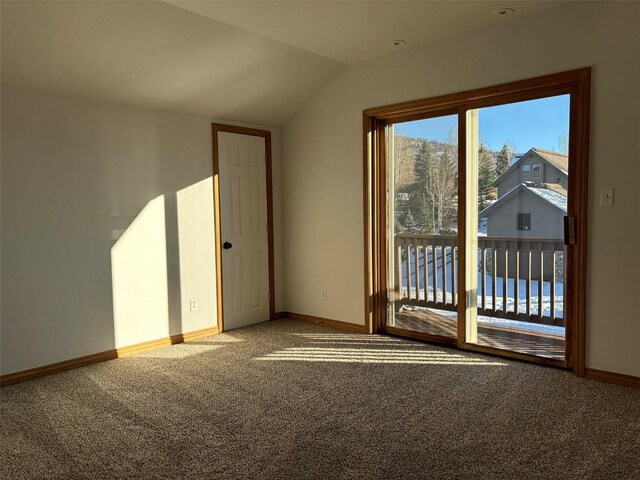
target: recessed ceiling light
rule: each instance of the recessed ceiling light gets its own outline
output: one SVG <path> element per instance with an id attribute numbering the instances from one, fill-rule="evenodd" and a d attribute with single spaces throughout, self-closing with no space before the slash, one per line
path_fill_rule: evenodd
<path id="1" fill-rule="evenodd" d="M 514 13 L 516 11 L 512 8 L 503 8 L 493 12 L 494 15 L 501 16 L 506 16 Z"/>
<path id="2" fill-rule="evenodd" d="M 406 45 L 407 42 L 405 40 L 397 39 L 399 40 L 394 40 L 390 42 L 389 41 L 389 45 L 396 47 Z"/>

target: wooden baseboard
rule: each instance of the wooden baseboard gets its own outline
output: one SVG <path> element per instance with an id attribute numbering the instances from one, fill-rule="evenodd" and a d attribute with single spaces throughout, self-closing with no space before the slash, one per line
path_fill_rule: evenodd
<path id="1" fill-rule="evenodd" d="M 640 389 L 640 377 L 600 370 L 587 368 L 585 373 L 586 378 L 609 383 Z"/>
<path id="2" fill-rule="evenodd" d="M 116 358 L 121 358 L 156 349 L 161 348 L 172 345 L 170 337 L 155 340 L 132 345 L 115 349 L 117 355 Z"/>
<path id="3" fill-rule="evenodd" d="M 50 375 L 92 364 L 124 357 L 143 352 L 209 336 L 219 333 L 218 327 L 214 327 L 181 334 L 173 335 L 173 336 L 110 350 L 76 358 L 43 366 L 17 372 L 6 374 L 0 376 L 0 385 L 1 387 Z"/>
<path id="4" fill-rule="evenodd" d="M 97 353 L 47 365 L 30 369 L 7 374 L 0 376 L 0 386 L 5 386 L 54 374 L 77 368 L 95 363 L 111 360 L 118 358 L 117 350 L 115 349 Z"/>
<path id="5" fill-rule="evenodd" d="M 180 334 L 170 336 L 171 344 L 174 344 L 186 342 L 217 334 L 220 333 L 218 326 L 194 331 Z"/>
<path id="6" fill-rule="evenodd" d="M 290 312 L 280 312 L 275 316 L 280 316 L 277 318 L 286 318 L 290 319 L 327 327 L 337 329 L 344 330 L 352 332 L 365 334 L 368 333 L 366 325 L 360 325 L 334 320 L 314 316 L 306 315 Z"/>

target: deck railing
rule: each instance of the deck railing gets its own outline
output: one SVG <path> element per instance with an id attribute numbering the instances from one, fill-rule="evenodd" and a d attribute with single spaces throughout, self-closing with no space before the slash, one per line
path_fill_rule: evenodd
<path id="1" fill-rule="evenodd" d="M 481 315 L 554 325 L 563 325 L 564 309 L 563 273 L 564 245 L 562 239 L 487 237 L 479 235 L 477 257 L 478 264 L 477 295 L 477 314 Z M 396 301 L 401 305 L 421 306 L 453 311 L 457 309 L 459 293 L 458 278 L 458 252 L 456 236 L 409 234 L 402 233 L 395 236 Z"/>

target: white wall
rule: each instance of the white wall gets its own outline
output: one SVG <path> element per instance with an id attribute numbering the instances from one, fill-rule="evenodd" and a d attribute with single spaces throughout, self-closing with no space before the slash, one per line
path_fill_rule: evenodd
<path id="1" fill-rule="evenodd" d="M 2 124 L 2 289 L 1 372 L 9 373 L 179 333 L 216 326 L 212 180 L 211 119 L 146 110 L 66 96 L 42 93 L 2 86 Z M 276 249 L 276 309 L 282 308 L 280 214 L 280 133 L 273 128 L 273 152 Z M 199 311 L 189 312 L 189 299 L 198 298 Z"/>
<path id="2" fill-rule="evenodd" d="M 119 348 L 153 339 L 165 338 L 170 335 L 168 270 L 167 263 L 167 237 L 165 199 L 165 195 L 160 195 L 148 203 L 113 246 L 111 250 L 114 338 L 115 347 Z M 211 239 L 212 229 L 205 238 Z M 181 298 L 171 298 L 181 303 Z M 171 280 L 174 287 L 176 278 Z M 207 297 L 214 296 L 208 293 Z"/>
<path id="3" fill-rule="evenodd" d="M 286 310 L 360 324 L 364 322 L 364 285 L 362 178 L 362 111 L 366 108 L 472 89 L 587 66 L 593 66 L 589 229 L 587 367 L 640 376 L 640 262 L 636 246 L 639 229 L 640 127 L 638 112 L 640 108 L 640 3 L 582 2 L 554 8 L 527 17 L 350 66 L 331 80 L 284 128 L 283 199 L 284 213 Z M 600 187 L 616 187 L 616 206 L 607 209 L 598 205 Z M 321 300 L 321 288 L 329 287 L 329 300 Z"/>

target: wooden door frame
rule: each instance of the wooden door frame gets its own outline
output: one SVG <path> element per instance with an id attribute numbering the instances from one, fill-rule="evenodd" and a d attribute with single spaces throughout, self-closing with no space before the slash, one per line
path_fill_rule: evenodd
<path id="1" fill-rule="evenodd" d="M 591 67 L 585 68 L 420 100 L 367 109 L 363 113 L 363 199 L 365 263 L 365 324 L 369 332 L 385 332 L 387 300 L 386 216 L 385 199 L 386 183 L 385 126 L 394 123 L 457 113 L 459 134 L 458 181 L 458 281 L 461 286 L 466 285 L 465 270 L 466 246 L 465 242 L 466 180 L 466 110 L 474 109 L 570 93 L 569 163 L 573 180 L 569 182 L 567 215 L 576 217 L 576 243 L 569 247 L 567 267 L 574 272 L 574 283 L 565 282 L 565 294 L 571 301 L 566 304 L 566 318 L 573 320 L 567 323 L 565 333 L 566 363 L 467 343 L 465 337 L 465 295 L 460 295 L 458 301 L 458 341 L 422 334 L 414 336 L 422 340 L 454 343 L 458 348 L 568 368 L 580 376 L 585 376 L 587 235 L 588 203 L 588 177 Z"/>
<path id="2" fill-rule="evenodd" d="M 274 252 L 273 214 L 272 165 L 272 147 L 270 131 L 226 124 L 212 123 L 213 173 L 213 190 L 215 234 L 216 278 L 217 311 L 219 332 L 224 331 L 223 294 L 223 280 L 222 251 L 221 244 L 222 240 L 221 225 L 220 196 L 219 167 L 218 134 L 220 132 L 262 137 L 265 139 L 266 196 L 267 204 L 268 265 L 269 291 L 269 320 L 276 319 L 275 308 Z"/>

